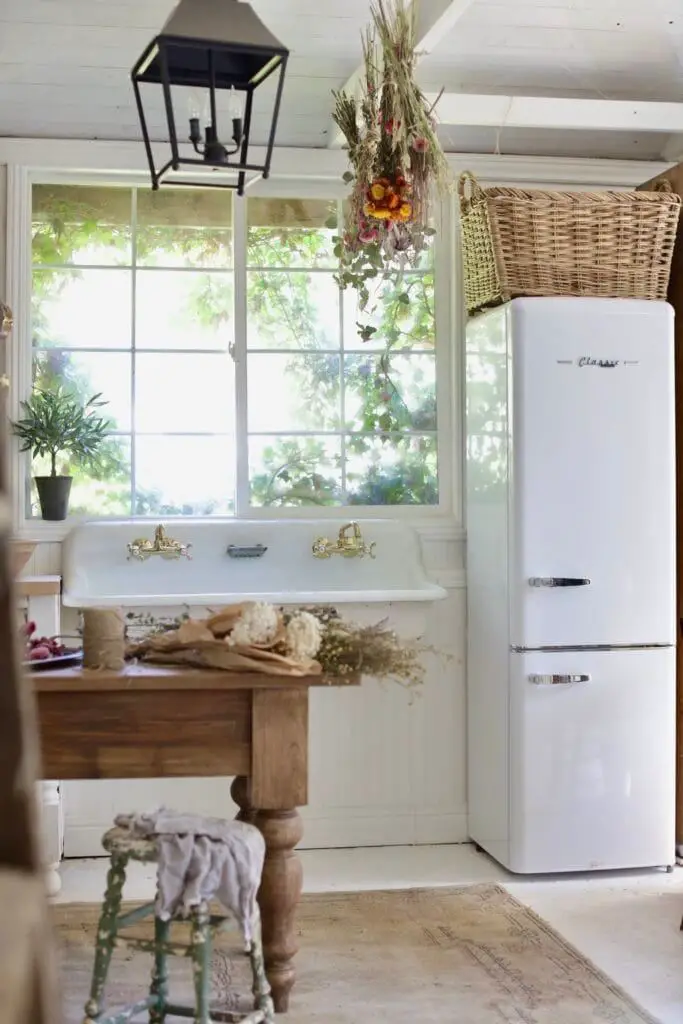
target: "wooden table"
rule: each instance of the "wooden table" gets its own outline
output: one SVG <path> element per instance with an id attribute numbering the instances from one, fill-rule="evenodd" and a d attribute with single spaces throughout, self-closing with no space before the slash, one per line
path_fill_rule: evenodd
<path id="1" fill-rule="evenodd" d="M 262 917 L 265 961 L 276 1010 L 286 1013 L 295 976 L 295 913 L 302 887 L 302 866 L 294 850 L 304 834 L 298 807 L 307 804 L 308 764 L 308 695 L 310 686 L 330 685 L 319 676 L 292 678 L 202 670 L 131 665 L 122 672 L 72 670 L 40 672 L 31 677 L 37 701 L 43 777 L 63 780 L 219 776 L 235 776 L 230 793 L 240 809 L 238 818 L 257 824 L 266 839 L 266 856 L 259 898 Z M 358 685 L 357 676 L 340 680 L 339 685 Z"/>

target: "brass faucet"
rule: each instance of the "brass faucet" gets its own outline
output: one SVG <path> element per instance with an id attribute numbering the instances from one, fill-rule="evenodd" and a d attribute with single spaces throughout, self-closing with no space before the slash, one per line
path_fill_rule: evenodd
<path id="1" fill-rule="evenodd" d="M 312 552 L 314 557 L 322 559 L 329 558 L 334 554 L 338 554 L 346 558 L 362 557 L 366 555 L 375 558 L 374 550 L 376 546 L 375 541 L 368 545 L 364 542 L 359 524 L 351 521 L 340 528 L 337 541 L 333 542 L 326 538 L 320 537 L 315 540 L 312 546 Z M 352 531 L 351 537 L 348 532 Z"/>
<path id="2" fill-rule="evenodd" d="M 128 560 L 135 559 L 143 561 L 154 555 L 158 555 L 166 560 L 176 560 L 182 557 L 191 558 L 189 552 L 192 546 L 191 544 L 182 544 L 167 535 L 164 527 L 161 523 L 155 528 L 153 542 L 145 538 L 138 538 L 127 545 L 128 555 Z"/>

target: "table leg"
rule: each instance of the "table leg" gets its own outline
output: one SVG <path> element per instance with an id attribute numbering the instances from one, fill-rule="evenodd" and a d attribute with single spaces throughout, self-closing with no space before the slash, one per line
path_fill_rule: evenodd
<path id="1" fill-rule="evenodd" d="M 233 781 L 231 795 L 239 807 L 238 819 L 255 824 L 263 833 L 266 844 L 266 854 L 261 885 L 258 898 L 261 913 L 265 966 L 276 1012 L 286 1013 L 289 1006 L 289 996 L 295 980 L 295 968 L 293 960 L 298 948 L 295 933 L 295 914 L 302 888 L 303 874 L 301 862 L 294 849 L 303 836 L 303 822 L 297 810 L 258 810 L 250 806 L 248 780 L 240 777 Z"/>
<path id="2" fill-rule="evenodd" d="M 239 809 L 236 815 L 236 820 L 243 821 L 250 824 L 254 823 L 255 812 L 251 804 L 249 780 L 246 776 L 238 776 L 233 779 L 230 790 L 232 799 Z"/>
<path id="3" fill-rule="evenodd" d="M 295 930 L 295 914 L 302 890 L 303 876 L 302 864 L 294 849 L 303 836 L 303 823 L 297 809 L 286 811 L 257 811 L 254 822 L 264 835 L 266 843 L 266 855 L 259 897 L 262 922 L 264 955 L 267 976 L 270 984 L 276 1013 L 286 1013 L 289 1006 L 289 997 L 296 975 L 293 959 L 298 949 Z"/>
<path id="4" fill-rule="evenodd" d="M 60 783 L 55 781 L 40 781 L 42 852 L 45 869 L 46 886 L 49 897 L 55 896 L 61 891 L 62 881 L 59 871 L 63 852 L 63 816 L 61 800 Z"/>

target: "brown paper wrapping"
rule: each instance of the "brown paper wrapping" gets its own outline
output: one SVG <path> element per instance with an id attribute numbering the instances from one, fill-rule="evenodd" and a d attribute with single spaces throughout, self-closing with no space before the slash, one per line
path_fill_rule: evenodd
<path id="1" fill-rule="evenodd" d="M 144 662 L 167 664 L 182 664 L 238 672 L 254 672 L 272 675 L 295 677 L 320 674 L 322 670 L 318 662 L 310 659 L 300 661 L 274 650 L 284 639 L 284 625 L 282 621 L 276 635 L 266 644 L 237 645 L 229 643 L 227 636 L 239 618 L 244 605 L 235 605 L 224 609 L 204 620 L 186 620 L 175 630 L 150 636 L 127 647 L 126 655 Z"/>

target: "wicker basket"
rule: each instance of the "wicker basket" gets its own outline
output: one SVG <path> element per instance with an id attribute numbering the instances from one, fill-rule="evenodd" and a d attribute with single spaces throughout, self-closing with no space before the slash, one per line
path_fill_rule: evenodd
<path id="1" fill-rule="evenodd" d="M 666 297 L 681 202 L 680 197 L 665 189 L 654 192 L 556 192 L 498 187 L 482 188 L 471 173 L 465 171 L 459 178 L 460 207 L 466 306 L 470 314 L 520 296 L 584 296 L 662 300 Z"/>

